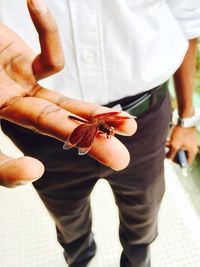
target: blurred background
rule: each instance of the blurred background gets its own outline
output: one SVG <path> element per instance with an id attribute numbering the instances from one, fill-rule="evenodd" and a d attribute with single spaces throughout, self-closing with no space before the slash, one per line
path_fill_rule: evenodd
<path id="1" fill-rule="evenodd" d="M 57 242 L 54 224 L 31 184 L 12 189 L 8 189 L 0 186 L 0 236 L 1 240 L 0 245 L 0 266 L 5 267 L 62 267 L 66 266 L 62 253 L 62 249 Z M 166 178 L 166 191 L 161 208 L 159 218 L 159 233 L 158 237 L 151 247 L 152 259 L 152 267 L 200 267 L 200 152 L 193 165 L 184 171 L 177 165 L 166 160 L 165 164 Z M 119 261 L 121 248 L 118 238 L 118 214 L 110 188 L 105 180 L 101 179 L 96 185 L 91 197 L 93 216 L 93 229 L 98 249 L 97 255 L 91 262 L 88 267 L 119 267 Z M 14 157 L 18 157 L 22 155 L 21 153 L 1 131 L 0 134 L 0 146 L 2 151 L 7 154 Z M 199 41 L 196 70 L 194 102 L 196 107 L 200 109 L 200 43 Z M 172 99 L 173 108 L 176 107 L 174 96 L 173 83 L 170 81 L 170 91 Z M 200 126 L 198 129 L 198 141 L 200 147 Z"/>

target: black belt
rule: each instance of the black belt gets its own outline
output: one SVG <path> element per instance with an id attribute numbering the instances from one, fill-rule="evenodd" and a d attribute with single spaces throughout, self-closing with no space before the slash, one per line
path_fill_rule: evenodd
<path id="1" fill-rule="evenodd" d="M 124 98 L 120 100 L 109 103 L 108 107 L 112 107 L 118 104 L 120 104 L 123 110 L 134 116 L 138 117 L 139 116 L 150 109 L 163 99 L 168 89 L 168 81 L 161 85 L 143 93 L 133 96 Z"/>

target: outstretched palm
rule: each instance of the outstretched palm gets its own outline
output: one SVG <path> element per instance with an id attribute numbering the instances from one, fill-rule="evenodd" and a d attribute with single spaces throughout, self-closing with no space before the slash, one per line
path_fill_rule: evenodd
<path id="1" fill-rule="evenodd" d="M 34 24 L 38 32 L 41 49 L 41 53 L 37 56 L 21 38 L 5 25 L 0 22 L 0 30 L 1 34 L 0 43 L 0 117 L 14 122 L 20 125 L 39 131 L 43 134 L 49 135 L 61 140 L 64 142 L 78 124 L 67 117 L 73 113 L 87 119 L 94 111 L 98 109 L 98 113 L 109 112 L 110 109 L 93 104 L 68 98 L 56 92 L 44 88 L 39 85 L 37 81 L 54 73 L 61 70 L 64 64 L 64 60 L 58 32 L 56 24 L 51 14 L 47 8 L 42 10 L 36 6 L 33 6 L 34 1 L 27 0 L 29 10 Z M 44 170 L 43 165 L 37 160 L 32 158 L 26 157 L 14 160 L 0 153 L 0 184 L 7 186 L 11 186 L 21 181 L 35 180 L 41 176 Z M 129 154 L 127 150 L 117 138 L 113 137 L 109 142 L 100 138 L 96 138 L 89 154 L 104 164 L 114 169 L 121 169 L 125 168 L 129 161 Z M 132 119 L 127 121 L 125 120 L 116 125 L 117 130 L 128 135 L 132 135 L 136 129 L 135 121 Z"/>

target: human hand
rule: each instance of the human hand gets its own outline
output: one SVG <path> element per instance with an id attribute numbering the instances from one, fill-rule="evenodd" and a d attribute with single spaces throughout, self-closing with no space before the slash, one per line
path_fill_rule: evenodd
<path id="1" fill-rule="evenodd" d="M 167 141 L 166 145 L 169 149 L 169 150 L 166 156 L 168 158 L 175 162 L 176 162 L 176 156 L 177 152 L 181 149 L 186 151 L 187 153 L 187 159 L 189 164 L 192 164 L 198 151 L 196 129 L 191 127 L 192 128 L 185 128 L 177 126 L 174 126 L 172 130 L 169 138 Z"/>
<path id="2" fill-rule="evenodd" d="M 38 80 L 48 76 L 62 69 L 64 65 L 64 60 L 58 32 L 56 24 L 48 9 L 43 1 L 27 0 L 29 10 L 34 24 L 38 32 L 41 49 L 41 53 L 37 56 L 22 39 L 10 29 L 2 23 L 0 23 L 1 38 L 0 43 L 0 117 L 39 132 L 56 138 L 64 142 L 78 124 L 67 117 L 74 114 L 87 119 L 92 115 L 112 111 L 111 109 L 85 102 L 71 99 L 53 91 L 43 88 L 38 84 Z M 44 167 L 38 160 L 28 157 L 17 159 L 12 159 L 5 156 L 1 155 L 0 176 L 0 184 L 11 186 L 23 181 L 32 181 L 40 177 L 44 171 Z M 95 137 L 95 141 L 89 153 L 93 157 L 104 164 L 116 170 L 120 170 L 126 167 L 129 162 L 129 155 L 128 151 L 125 147 L 118 139 L 114 137 L 108 140 L 99 136 Z M 132 119 L 117 122 L 115 127 L 117 132 L 126 135 L 132 135 L 136 130 L 136 124 L 133 118 Z"/>

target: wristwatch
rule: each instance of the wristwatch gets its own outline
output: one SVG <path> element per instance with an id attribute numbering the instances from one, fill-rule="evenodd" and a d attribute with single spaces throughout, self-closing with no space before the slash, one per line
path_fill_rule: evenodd
<path id="1" fill-rule="evenodd" d="M 174 125 L 179 126 L 185 128 L 198 127 L 196 126 L 200 125 L 200 117 L 199 110 L 195 109 L 195 115 L 190 117 L 181 118 L 178 114 L 177 110 L 176 109 L 173 113 L 172 121 Z"/>

